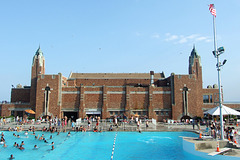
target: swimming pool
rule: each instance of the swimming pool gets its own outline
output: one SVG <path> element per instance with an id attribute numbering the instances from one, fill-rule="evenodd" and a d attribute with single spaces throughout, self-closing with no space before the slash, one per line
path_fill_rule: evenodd
<path id="1" fill-rule="evenodd" d="M 196 137 L 199 135 L 189 132 L 144 132 L 140 133 L 136 132 L 105 132 L 101 133 L 87 132 L 71 132 L 71 136 L 67 138 L 67 133 L 60 133 L 60 136 L 56 133 L 40 132 L 36 132 L 36 135 L 44 135 L 48 143 L 44 143 L 43 141 L 35 140 L 34 135 L 32 135 L 30 131 L 27 139 L 23 132 L 4 132 L 7 148 L 0 147 L 1 159 L 7 159 L 12 153 L 16 160 L 21 159 L 31 160 L 34 159 L 53 159 L 57 160 L 72 159 L 70 160 L 78 159 L 83 160 L 88 159 L 95 160 L 111 160 L 111 156 L 115 160 L 144 160 L 149 159 L 153 160 L 166 159 L 170 160 L 177 159 L 189 159 L 202 160 L 205 158 L 196 156 L 184 151 L 182 145 L 182 138 L 178 136 Z M 23 140 L 25 144 L 24 146 L 25 150 L 22 151 L 13 146 L 14 142 L 21 143 Z M 54 142 L 55 149 L 51 151 L 51 142 Z M 40 146 L 38 150 L 33 149 L 34 145 Z M 14 137 L 13 133 L 20 135 L 20 138 Z M 208 157 L 204 159 L 212 159 L 212 157 Z M 52 134 L 53 138 L 49 139 Z"/>

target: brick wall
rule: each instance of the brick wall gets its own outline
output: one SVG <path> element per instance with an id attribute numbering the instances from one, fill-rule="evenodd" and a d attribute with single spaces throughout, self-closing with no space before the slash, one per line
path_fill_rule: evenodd
<path id="1" fill-rule="evenodd" d="M 23 112 L 24 115 L 25 111 L 23 110 L 28 109 L 30 109 L 31 108 L 29 103 L 11 103 L 9 104 L 0 104 L 1 111 L 0 114 L 1 112 L 0 116 L 6 116 L 6 117 L 11 115 L 11 111 L 14 111 L 15 113 L 14 117 L 15 116 L 17 116 L 17 111 L 19 111 Z"/>
<path id="2" fill-rule="evenodd" d="M 36 105 L 35 109 L 36 113 L 36 117 L 43 116 L 45 104 L 45 94 L 44 94 L 46 86 L 48 85 L 49 86 L 51 90 L 49 91 L 51 92 L 49 96 L 49 111 L 51 116 L 55 116 L 56 114 L 59 118 L 61 114 L 61 109 L 59 96 L 59 92 L 62 92 L 60 86 L 61 88 L 61 86 L 60 82 L 62 81 L 61 78 L 61 74 L 57 74 L 59 75 L 38 75 L 37 85 L 36 98 Z"/>
<path id="3" fill-rule="evenodd" d="M 12 88 L 11 95 L 11 102 L 18 102 L 29 103 L 30 101 L 30 88 Z"/>

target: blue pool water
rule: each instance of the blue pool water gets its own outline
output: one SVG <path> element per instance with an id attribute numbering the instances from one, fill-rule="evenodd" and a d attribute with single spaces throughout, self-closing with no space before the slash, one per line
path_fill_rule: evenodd
<path id="1" fill-rule="evenodd" d="M 70 160 L 78 159 L 83 160 L 88 159 L 95 160 L 111 160 L 112 154 L 114 160 L 144 160 L 149 159 L 153 160 L 166 159 L 170 160 L 179 159 L 184 160 L 193 159 L 197 160 L 212 159 L 212 157 L 201 157 L 195 156 L 184 151 L 182 145 L 182 140 L 181 136 L 195 137 L 199 136 L 190 132 L 144 132 L 140 133 L 136 132 L 105 132 L 101 133 L 87 132 L 71 132 L 71 136 L 67 138 L 67 133 L 60 133 L 60 135 L 44 132 L 36 132 L 36 135 L 40 135 L 44 134 L 49 143 L 44 143 L 43 141 L 35 140 L 34 135 L 32 135 L 30 131 L 27 139 L 23 132 L 16 132 L 14 133 L 20 135 L 20 138 L 14 137 L 12 132 L 4 132 L 7 148 L 3 148 L 0 144 L 0 154 L 1 159 L 7 159 L 12 153 L 16 160 L 21 159 L 41 159 Z M 20 143 L 24 141 L 25 150 L 21 151 L 13 146 L 14 142 Z M 54 142 L 55 150 L 50 150 L 52 141 Z M 32 150 L 35 144 L 39 146 L 39 150 Z M 51 134 L 54 139 L 49 139 Z M 114 144 L 114 139 L 116 136 L 115 145 Z"/>

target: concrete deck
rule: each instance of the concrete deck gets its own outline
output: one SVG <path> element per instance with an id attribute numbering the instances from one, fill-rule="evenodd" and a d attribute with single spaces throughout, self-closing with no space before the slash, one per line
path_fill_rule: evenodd
<path id="1" fill-rule="evenodd" d="M 240 157 L 240 150 L 237 145 L 233 143 L 228 141 L 229 140 L 222 140 L 210 139 L 206 139 L 202 138 L 202 139 L 197 138 L 183 137 L 183 141 L 184 140 L 193 144 L 195 150 L 200 152 L 209 153 L 207 154 L 211 156 L 220 155 L 231 156 L 236 157 Z M 219 146 L 220 152 L 217 152 L 217 143 L 219 143 Z"/>

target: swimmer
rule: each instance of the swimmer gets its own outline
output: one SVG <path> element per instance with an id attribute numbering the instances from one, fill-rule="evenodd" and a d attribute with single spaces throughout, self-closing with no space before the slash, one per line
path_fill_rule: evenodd
<path id="1" fill-rule="evenodd" d="M 4 147 L 6 148 L 7 146 L 5 142 L 3 146 Z"/>
<path id="2" fill-rule="evenodd" d="M 56 134 L 59 135 L 61 133 L 59 132 Z"/>
<path id="3" fill-rule="evenodd" d="M 13 146 L 16 147 L 17 145 L 16 141 Z"/>
<path id="4" fill-rule="evenodd" d="M 25 149 L 21 144 L 19 148 L 20 150 L 24 150 Z"/>
<path id="5" fill-rule="evenodd" d="M 43 140 L 43 139 L 42 135 L 39 139 L 39 140 Z"/>
<path id="6" fill-rule="evenodd" d="M 45 140 L 44 141 L 45 143 L 49 143 Z"/>
<path id="7" fill-rule="evenodd" d="M 37 149 L 40 148 L 36 145 L 35 144 L 33 149 Z"/>
<path id="8" fill-rule="evenodd" d="M 19 144 L 18 145 L 17 143 L 16 148 L 19 148 Z"/>
<path id="9" fill-rule="evenodd" d="M 0 141 L 3 142 L 1 143 L 5 142 L 5 140 L 2 136 Z"/>
<path id="10" fill-rule="evenodd" d="M 24 134 L 27 136 L 28 134 L 27 130 Z"/>
<path id="11" fill-rule="evenodd" d="M 50 139 L 52 139 L 52 135 L 51 134 Z"/>
<path id="12" fill-rule="evenodd" d="M 70 135 L 70 131 L 69 131 L 67 136 L 69 137 Z"/>
<path id="13" fill-rule="evenodd" d="M 55 150 L 54 145 L 52 145 L 52 149 L 50 150 L 54 150 L 54 148 Z"/>
<path id="14" fill-rule="evenodd" d="M 16 134 L 14 132 L 13 135 L 14 136 L 16 137 Z"/>
<path id="15" fill-rule="evenodd" d="M 23 140 L 21 143 L 21 145 L 25 145 Z"/>
<path id="16" fill-rule="evenodd" d="M 54 145 L 54 142 L 52 142 L 51 145 Z"/>
<path id="17" fill-rule="evenodd" d="M 18 136 L 17 134 L 17 138 L 20 138 L 19 134 Z"/>
<path id="18" fill-rule="evenodd" d="M 10 159 L 15 159 L 15 156 L 14 158 L 12 153 L 9 158 Z"/>

